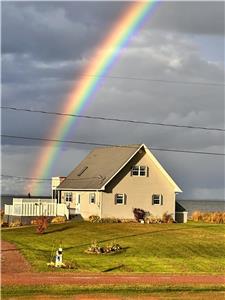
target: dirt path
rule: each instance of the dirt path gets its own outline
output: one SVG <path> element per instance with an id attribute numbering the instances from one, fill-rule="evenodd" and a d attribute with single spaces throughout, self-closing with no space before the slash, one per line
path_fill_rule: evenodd
<path id="1" fill-rule="evenodd" d="M 1 271 L 3 275 L 8 274 L 26 272 L 31 272 L 31 268 L 29 264 L 20 253 L 16 247 L 16 246 L 10 243 L 5 241 L 1 241 Z"/>
<path id="2" fill-rule="evenodd" d="M 173 285 L 182 284 L 210 284 L 217 285 L 225 284 L 225 277 L 222 275 L 171 275 L 126 274 L 118 275 L 113 274 L 111 275 L 87 273 L 58 273 L 54 272 L 42 273 L 36 273 L 32 272 L 31 268 L 27 262 L 14 245 L 4 241 L 3 240 L 1 245 L 2 261 L 2 285 L 40 285 L 45 284 L 49 285 L 66 284 L 90 285 L 105 284 L 151 284 L 156 285 L 175 284 Z"/>
<path id="3" fill-rule="evenodd" d="M 105 284 L 143 284 L 162 285 L 169 284 L 173 285 L 182 284 L 190 284 L 194 285 L 205 284 L 209 284 L 218 285 L 225 284 L 224 276 L 206 276 L 194 275 L 196 276 L 188 275 L 184 276 L 178 275 L 168 275 L 164 276 L 160 275 L 147 275 L 143 274 L 139 275 L 104 275 L 92 274 L 88 275 L 84 274 L 52 273 L 20 273 L 19 276 L 15 273 L 16 274 L 3 274 L 2 279 L 2 285 L 34 285 L 39 284 L 41 285 L 46 284 L 50 285 L 65 284 L 92 285 Z"/>

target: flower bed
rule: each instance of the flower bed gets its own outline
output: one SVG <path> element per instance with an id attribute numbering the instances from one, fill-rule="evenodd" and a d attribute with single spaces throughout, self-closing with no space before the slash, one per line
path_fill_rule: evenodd
<path id="1" fill-rule="evenodd" d="M 90 254 L 109 254 L 121 252 L 124 249 L 118 244 L 114 243 L 104 246 L 100 246 L 97 242 L 93 242 L 90 247 L 86 250 L 85 249 L 85 253 Z"/>

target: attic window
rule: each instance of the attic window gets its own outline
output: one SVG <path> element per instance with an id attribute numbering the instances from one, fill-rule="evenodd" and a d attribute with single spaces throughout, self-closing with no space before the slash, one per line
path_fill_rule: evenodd
<path id="1" fill-rule="evenodd" d="M 147 176 L 147 167 L 145 166 L 133 166 L 131 172 L 131 176 Z"/>
<path id="2" fill-rule="evenodd" d="M 77 176 L 81 176 L 87 169 L 89 167 L 86 166 L 81 169 L 81 170 L 77 175 Z"/>

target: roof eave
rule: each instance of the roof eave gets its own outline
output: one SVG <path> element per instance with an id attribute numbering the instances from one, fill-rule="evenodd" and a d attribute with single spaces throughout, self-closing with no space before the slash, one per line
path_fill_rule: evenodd
<path id="1" fill-rule="evenodd" d="M 67 187 L 63 188 L 62 187 L 60 188 L 56 188 L 56 190 L 63 191 L 71 190 L 72 191 L 94 191 L 92 190 L 96 191 L 100 191 L 104 189 L 100 188 L 88 188 L 90 189 L 82 188 L 77 189 L 75 188 L 65 188 Z"/>
<path id="2" fill-rule="evenodd" d="M 128 160 L 113 174 L 115 175 L 112 175 L 110 179 L 101 187 L 101 190 L 105 190 L 106 185 L 122 170 L 127 164 L 137 153 L 143 146 L 146 147 L 144 144 L 141 144 L 134 153 L 135 154 L 132 154 Z"/>

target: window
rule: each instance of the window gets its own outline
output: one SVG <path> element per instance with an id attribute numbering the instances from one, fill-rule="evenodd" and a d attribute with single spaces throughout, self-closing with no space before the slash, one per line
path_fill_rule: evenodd
<path id="1" fill-rule="evenodd" d="M 91 204 L 95 204 L 95 193 L 90 193 L 89 196 L 89 203 Z"/>
<path id="2" fill-rule="evenodd" d="M 67 192 L 69 193 L 65 193 L 65 201 L 70 202 L 72 202 L 72 192 Z"/>
<path id="3" fill-rule="evenodd" d="M 161 195 L 153 194 L 152 197 L 152 205 L 163 205 L 163 196 Z"/>
<path id="4" fill-rule="evenodd" d="M 134 176 L 147 176 L 147 167 L 145 166 L 133 166 L 131 171 L 131 175 Z"/>
<path id="5" fill-rule="evenodd" d="M 139 169 L 139 175 L 142 176 L 146 176 L 146 169 L 148 169 L 144 166 L 140 166 Z"/>
<path id="6" fill-rule="evenodd" d="M 116 194 L 115 197 L 115 204 L 117 205 L 120 204 L 118 205 L 122 204 L 120 205 L 126 204 L 126 195 L 124 194 Z"/>
<path id="7" fill-rule="evenodd" d="M 132 169 L 132 176 L 138 176 L 139 174 L 139 167 L 137 166 L 133 166 Z"/>

